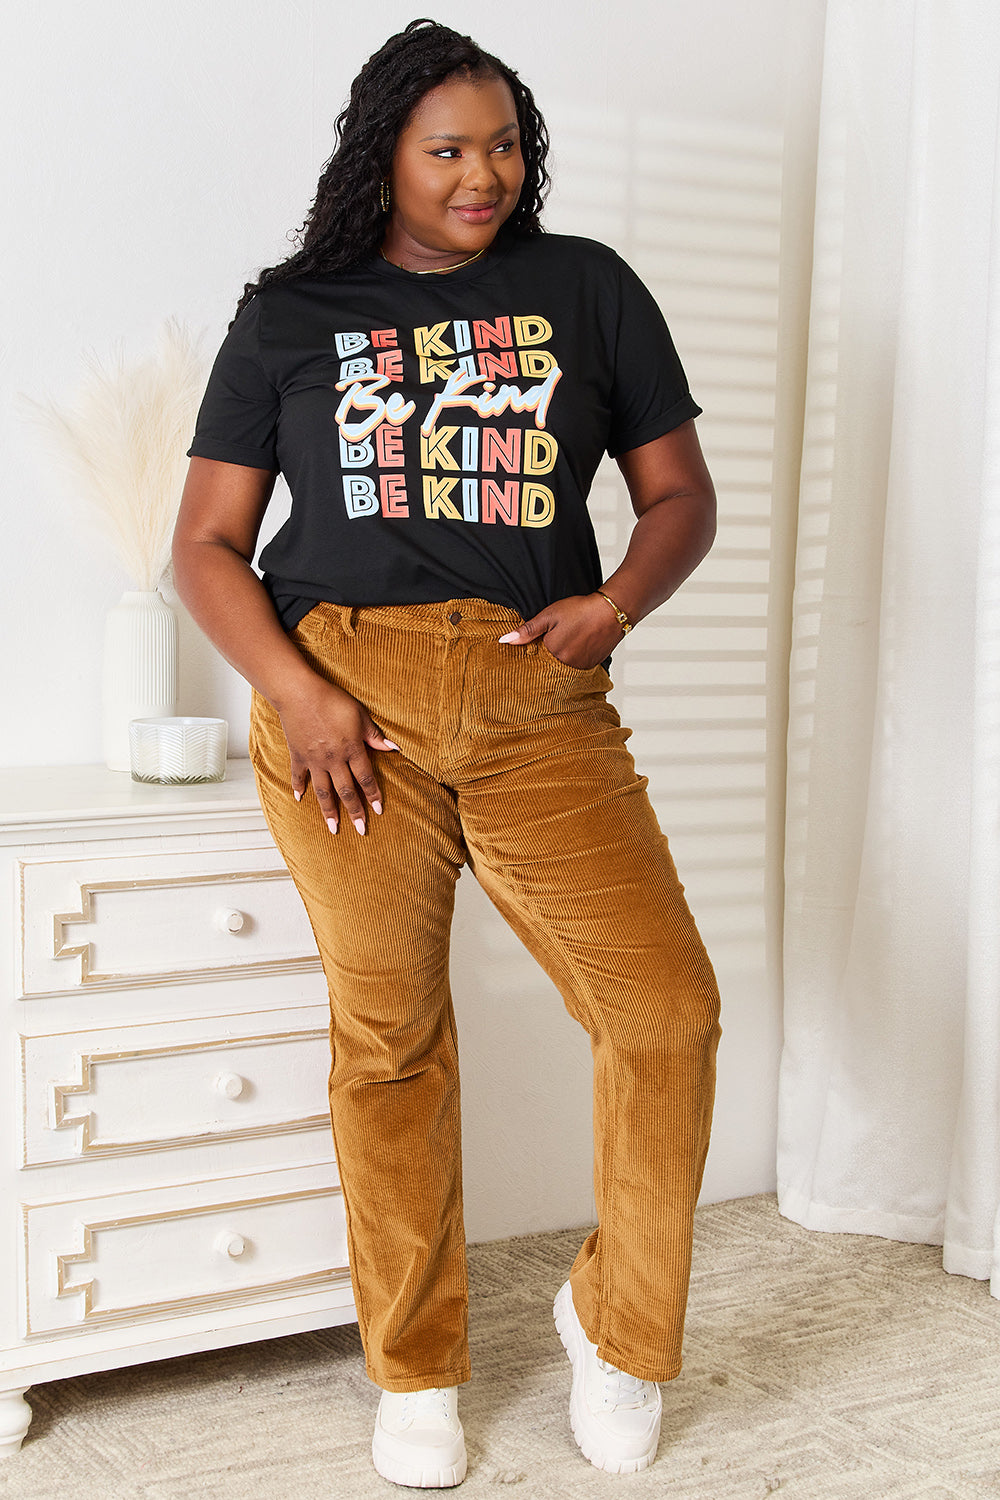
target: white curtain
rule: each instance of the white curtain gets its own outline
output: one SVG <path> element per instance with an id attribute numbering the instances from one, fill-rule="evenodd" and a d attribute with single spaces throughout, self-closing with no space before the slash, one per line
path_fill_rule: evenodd
<path id="1" fill-rule="evenodd" d="M 945 1269 L 985 1279 L 1000 1297 L 1000 175 L 1000 9 L 995 0 L 827 0 L 808 369 L 791 659 L 785 934 L 786 1033 L 780 1095 L 779 1200 L 782 1213 L 806 1226 L 943 1244 Z"/>

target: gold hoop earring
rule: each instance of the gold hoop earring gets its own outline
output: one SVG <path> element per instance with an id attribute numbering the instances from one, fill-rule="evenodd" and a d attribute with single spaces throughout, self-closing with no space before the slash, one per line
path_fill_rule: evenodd
<path id="1" fill-rule="evenodd" d="M 390 193 L 388 181 L 383 179 L 380 185 L 380 201 L 383 214 L 388 214 L 390 210 Z"/>

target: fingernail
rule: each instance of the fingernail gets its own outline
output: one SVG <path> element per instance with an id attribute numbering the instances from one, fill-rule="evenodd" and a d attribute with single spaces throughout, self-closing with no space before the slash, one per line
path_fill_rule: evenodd
<path id="1" fill-rule="evenodd" d="M 365 822 L 361 818 L 353 820 L 355 828 L 360 835 L 364 835 L 366 830 Z"/>
<path id="2" fill-rule="evenodd" d="M 382 812 L 382 805 L 380 801 L 373 801 L 371 804 L 373 811 L 380 816 Z"/>
<path id="3" fill-rule="evenodd" d="M 332 817 L 327 819 L 326 818 L 327 825 L 331 832 L 335 834 L 338 830 L 338 820 Z"/>
<path id="4" fill-rule="evenodd" d="M 392 742 L 387 740 L 384 741 L 385 747 L 389 750 L 394 751 L 398 751 L 400 747 Z"/>
<path id="5" fill-rule="evenodd" d="M 293 794 L 294 798 L 297 802 L 301 801 L 302 796 L 302 792 L 296 789 L 293 789 Z"/>
<path id="6" fill-rule="evenodd" d="M 498 643 L 513 643 L 515 639 L 517 632 L 510 632 L 498 638 Z"/>

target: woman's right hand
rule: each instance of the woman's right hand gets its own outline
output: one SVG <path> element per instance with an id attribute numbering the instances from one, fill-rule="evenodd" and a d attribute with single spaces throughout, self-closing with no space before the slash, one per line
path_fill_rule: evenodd
<path id="1" fill-rule="evenodd" d="M 368 750 L 397 750 L 373 723 L 365 707 L 315 672 L 282 626 L 272 602 L 252 564 L 261 521 L 276 478 L 272 471 L 193 457 L 181 504 L 173 545 L 175 581 L 183 602 L 215 645 L 278 712 L 290 751 L 292 791 L 300 800 L 310 782 L 331 832 L 336 832 L 342 805 L 361 835 L 365 832 L 368 806 L 380 813 L 381 798 Z"/>
<path id="2" fill-rule="evenodd" d="M 299 801 L 310 783 L 330 830 L 336 834 L 339 823 L 339 809 L 342 805 L 360 835 L 365 833 L 368 806 L 377 814 L 382 812 L 381 797 L 368 749 L 391 752 L 399 750 L 376 726 L 365 708 L 346 692 L 316 675 L 305 689 L 300 688 L 292 698 L 283 700 L 278 710 L 290 753 L 292 792 Z"/>

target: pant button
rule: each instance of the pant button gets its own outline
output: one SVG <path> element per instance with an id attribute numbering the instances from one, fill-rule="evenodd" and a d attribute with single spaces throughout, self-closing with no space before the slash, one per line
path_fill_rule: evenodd
<path id="1" fill-rule="evenodd" d="M 461 613 L 458 611 L 454 611 L 448 616 L 450 623 L 457 625 L 461 621 L 462 617 Z"/>

